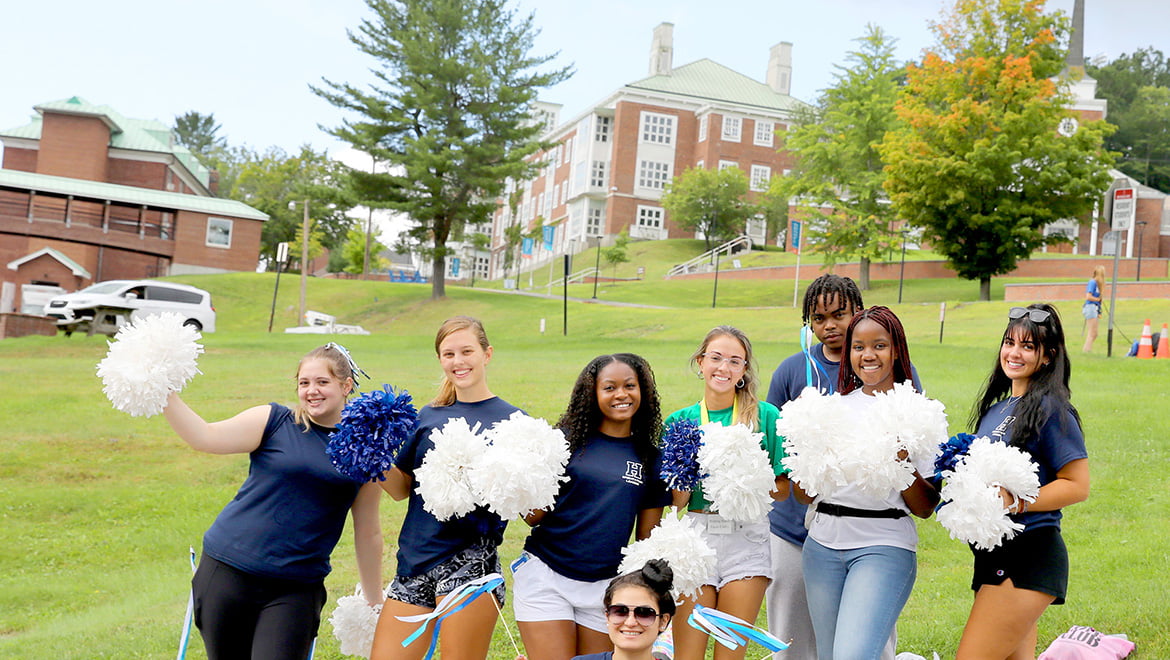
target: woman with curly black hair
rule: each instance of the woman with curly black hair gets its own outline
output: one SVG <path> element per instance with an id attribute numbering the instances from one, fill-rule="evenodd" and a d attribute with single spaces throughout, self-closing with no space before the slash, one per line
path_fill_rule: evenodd
<path id="1" fill-rule="evenodd" d="M 642 540 L 660 520 L 663 507 L 670 502 L 669 490 L 659 477 L 660 404 L 653 374 L 646 360 L 632 353 L 598 356 L 585 367 L 575 383 L 567 409 L 558 422 L 569 443 L 571 454 L 566 470 L 568 478 L 551 509 L 534 512 L 525 518 L 533 528 L 520 557 L 514 563 L 515 617 L 530 660 L 568 660 L 576 655 L 611 651 L 605 613 L 598 607 L 610 580 L 616 576 L 622 557 L 621 550 L 629 541 L 632 530 Z"/>

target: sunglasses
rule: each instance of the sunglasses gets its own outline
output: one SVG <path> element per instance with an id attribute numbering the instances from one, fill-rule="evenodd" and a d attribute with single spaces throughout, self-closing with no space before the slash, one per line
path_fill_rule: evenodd
<path id="1" fill-rule="evenodd" d="M 616 604 L 608 606 L 605 610 L 607 616 L 610 622 L 616 624 L 625 622 L 632 611 L 637 622 L 644 626 L 650 626 L 656 621 L 660 614 L 651 607 L 645 606 L 632 607 L 625 605 Z"/>
<path id="2" fill-rule="evenodd" d="M 1042 323 L 1048 320 L 1052 314 L 1048 311 L 1039 309 L 1030 309 L 1022 307 L 1012 307 L 1009 311 L 1008 316 L 1010 320 L 1016 320 L 1022 318 L 1026 315 L 1033 323 Z"/>

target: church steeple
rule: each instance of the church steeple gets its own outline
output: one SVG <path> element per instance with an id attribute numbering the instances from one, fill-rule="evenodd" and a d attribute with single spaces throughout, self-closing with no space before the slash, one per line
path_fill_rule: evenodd
<path id="1" fill-rule="evenodd" d="M 1068 52 L 1066 58 L 1066 70 L 1074 70 L 1083 75 L 1085 66 L 1084 53 L 1084 0 L 1074 0 L 1074 4 L 1070 39 Z"/>

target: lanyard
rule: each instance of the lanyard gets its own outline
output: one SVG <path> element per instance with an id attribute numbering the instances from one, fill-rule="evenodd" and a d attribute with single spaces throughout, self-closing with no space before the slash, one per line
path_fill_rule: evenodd
<path id="1" fill-rule="evenodd" d="M 710 423 L 709 412 L 704 398 L 699 401 L 700 423 L 701 425 Z M 739 410 L 738 396 L 733 401 L 731 424 L 735 424 L 739 418 L 738 412 Z"/>

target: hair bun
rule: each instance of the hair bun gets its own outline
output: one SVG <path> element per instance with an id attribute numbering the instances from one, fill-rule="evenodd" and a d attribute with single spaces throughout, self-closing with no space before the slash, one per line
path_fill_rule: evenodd
<path id="1" fill-rule="evenodd" d="M 657 591 L 662 592 L 666 592 L 671 590 L 673 586 L 673 572 L 669 565 L 665 560 L 659 559 L 651 559 L 641 568 L 641 573 L 646 582 Z"/>

